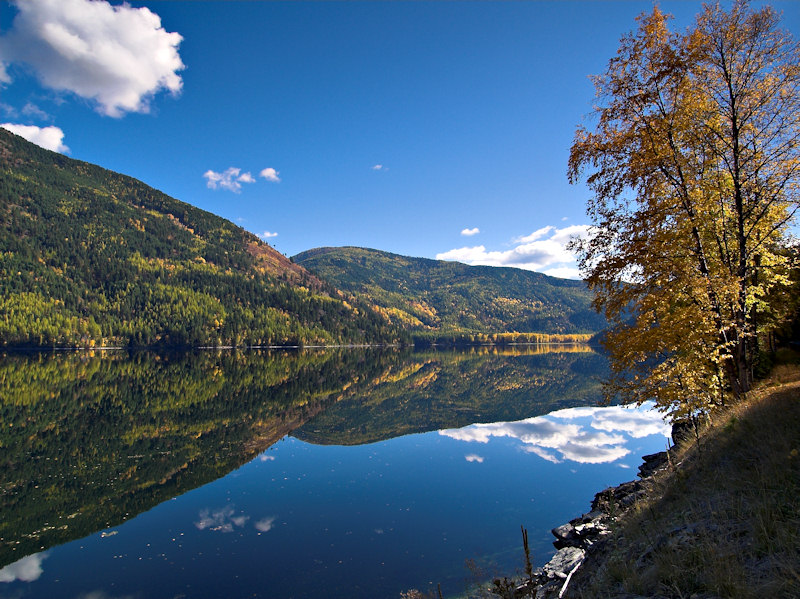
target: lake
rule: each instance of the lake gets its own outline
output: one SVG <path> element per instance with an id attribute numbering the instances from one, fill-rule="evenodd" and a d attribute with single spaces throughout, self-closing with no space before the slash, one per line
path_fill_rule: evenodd
<path id="1" fill-rule="evenodd" d="M 416 352 L 387 349 L 323 349 L 260 351 L 208 351 L 177 354 L 120 351 L 11 354 L 0 356 L 0 514 L 0 597 L 92 599 L 262 597 L 395 598 L 412 589 L 458 597 L 494 575 L 511 575 L 525 566 L 520 527 L 527 528 L 534 565 L 543 565 L 553 554 L 551 529 L 586 511 L 595 492 L 635 477 L 641 456 L 664 449 L 669 430 L 657 414 L 645 408 L 599 407 L 600 381 L 607 371 L 606 358 L 584 346 L 523 347 Z"/>

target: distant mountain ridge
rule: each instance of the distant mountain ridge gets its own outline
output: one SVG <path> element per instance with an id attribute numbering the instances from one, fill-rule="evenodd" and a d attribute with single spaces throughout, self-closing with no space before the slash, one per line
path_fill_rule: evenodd
<path id="1" fill-rule="evenodd" d="M 352 247 L 326 247 L 309 250 L 293 257 L 294 261 L 342 290 L 376 304 L 388 318 L 416 333 L 461 334 L 524 333 L 568 334 L 593 334 L 605 328 L 607 323 L 591 306 L 592 294 L 583 281 L 560 279 L 521 269 L 466 265 L 461 263 L 404 256 L 372 249 Z"/>
<path id="2" fill-rule="evenodd" d="M 242 345 L 391 342 L 403 335 L 368 304 L 357 302 L 296 265 L 254 235 L 220 217 L 170 197 L 130 177 L 44 149 L 0 128 L 0 285 L 0 346 L 176 345 Z"/>

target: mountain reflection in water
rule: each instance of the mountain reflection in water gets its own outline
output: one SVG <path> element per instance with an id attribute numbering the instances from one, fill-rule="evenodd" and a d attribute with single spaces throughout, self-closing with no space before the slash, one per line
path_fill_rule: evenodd
<path id="1" fill-rule="evenodd" d="M 441 583 L 446 595 L 465 590 L 465 559 L 509 573 L 521 559 L 519 525 L 527 526 L 538 563 L 551 551 L 548 529 L 584 510 L 593 492 L 621 481 L 642 455 L 663 448 L 663 424 L 643 410 L 596 407 L 606 360 L 586 347 L 558 347 L 554 352 L 526 346 L 512 351 L 424 352 L 381 350 L 322 350 L 287 352 L 204 352 L 174 355 L 102 353 L 4 355 L 0 357 L 0 444 L 3 460 L 0 476 L 0 597 L 170 596 L 203 597 L 317 597 L 323 587 L 327 597 L 397 597 L 401 591 Z"/>

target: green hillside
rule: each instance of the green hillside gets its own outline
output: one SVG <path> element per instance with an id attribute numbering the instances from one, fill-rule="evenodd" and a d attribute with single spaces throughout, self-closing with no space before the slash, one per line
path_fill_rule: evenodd
<path id="1" fill-rule="evenodd" d="M 582 281 L 560 279 L 522 269 L 464 265 L 460 263 L 408 257 L 370 249 L 344 247 L 309 250 L 294 257 L 294 261 L 343 290 L 374 303 L 393 321 L 418 334 L 425 332 L 429 336 L 459 334 L 476 336 L 499 333 L 589 334 L 602 330 L 606 325 L 605 319 L 591 308 L 592 295 Z"/>
<path id="2" fill-rule="evenodd" d="M 172 198 L 132 178 L 43 149 L 0 128 L 0 298 L 0 346 L 179 345 L 261 345 L 268 344 L 386 342 L 398 339 L 398 330 L 366 303 L 352 300 L 299 267 L 253 235 L 219 217 Z"/>

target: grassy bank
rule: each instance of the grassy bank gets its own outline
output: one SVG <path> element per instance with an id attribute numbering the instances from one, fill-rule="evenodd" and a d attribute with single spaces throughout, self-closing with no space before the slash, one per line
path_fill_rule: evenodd
<path id="1" fill-rule="evenodd" d="M 698 437 L 677 450 L 671 466 L 651 477 L 649 495 L 619 517 L 614 535 L 601 550 L 591 552 L 571 583 L 565 597 L 638 597 L 701 598 L 800 597 L 800 370 L 795 366 L 781 366 L 744 402 L 713 415 L 711 421 Z"/>

